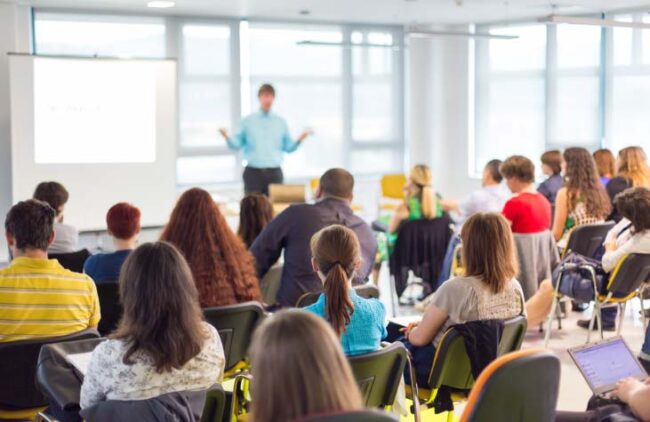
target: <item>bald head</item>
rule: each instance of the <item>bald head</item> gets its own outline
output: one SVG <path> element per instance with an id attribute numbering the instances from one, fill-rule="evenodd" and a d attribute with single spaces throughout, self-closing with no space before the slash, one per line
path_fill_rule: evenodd
<path id="1" fill-rule="evenodd" d="M 320 196 L 323 197 L 334 197 L 351 200 L 353 196 L 354 180 L 352 174 L 345 170 L 340 168 L 335 168 L 327 171 L 322 175 L 319 182 Z"/>

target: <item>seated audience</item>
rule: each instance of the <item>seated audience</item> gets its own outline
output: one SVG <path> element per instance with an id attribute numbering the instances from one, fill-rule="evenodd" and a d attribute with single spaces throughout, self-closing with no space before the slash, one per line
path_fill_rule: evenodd
<path id="1" fill-rule="evenodd" d="M 542 232 L 548 230 L 551 226 L 551 218 L 552 212 L 550 203 L 544 196 L 536 191 L 533 184 L 535 172 L 534 164 L 528 158 L 521 156 L 512 156 L 505 160 L 501 167 L 501 172 L 506 181 L 508 187 L 515 196 L 507 201 L 503 209 L 503 214 L 511 224 L 513 233 L 529 234 Z"/>
<path id="2" fill-rule="evenodd" d="M 443 212 L 442 205 L 433 190 L 432 185 L 432 176 L 430 168 L 426 165 L 420 164 L 412 167 L 407 184 L 404 188 L 406 198 L 397 208 L 394 213 L 389 226 L 389 233 L 396 233 L 403 222 L 408 221 L 424 219 L 433 219 L 442 216 Z"/>
<path id="3" fill-rule="evenodd" d="M 326 319 L 341 339 L 344 352 L 348 355 L 354 355 L 368 353 L 379 349 L 382 339 L 386 337 L 385 310 L 383 303 L 376 299 L 365 299 L 357 295 L 351 284 L 354 274 L 361 264 L 360 248 L 358 240 L 354 232 L 344 226 L 334 225 L 321 230 L 311 240 L 312 262 L 314 270 L 323 283 L 324 289 L 317 302 L 305 309 Z"/>
<path id="4" fill-rule="evenodd" d="M 583 148 L 567 148 L 563 155 L 565 166 L 566 184 L 557 192 L 553 229 L 553 233 L 559 247 L 565 247 L 567 243 L 569 234 L 572 229 L 579 226 L 603 222 L 611 212 L 611 205 L 605 189 L 600 182 L 595 163 L 589 151 Z"/>
<path id="5" fill-rule="evenodd" d="M 63 268 L 56 260 L 48 260 L 47 251 L 55 236 L 53 227 L 57 212 L 49 205 L 37 200 L 29 200 L 15 204 L 7 214 L 5 222 L 6 238 L 13 259 L 8 267 L 0 270 L 0 297 L 3 304 L 0 308 L 0 342 L 5 342 L 62 336 L 75 333 L 90 328 L 96 328 L 100 319 L 100 309 L 95 284 L 88 276 L 72 272 Z M 29 289 L 30 294 L 25 294 L 25 289 Z"/>
<path id="6" fill-rule="evenodd" d="M 609 182 L 614 176 L 616 172 L 615 168 L 616 160 L 611 150 L 607 149 L 599 149 L 593 153 L 593 157 L 596 163 L 601 184 L 606 187 Z"/>
<path id="7" fill-rule="evenodd" d="M 259 234 L 269 222 L 273 219 L 274 213 L 273 206 L 267 197 L 261 194 L 256 193 L 247 195 L 241 200 L 240 205 L 238 235 L 244 242 L 249 249 Z"/>
<path id="8" fill-rule="evenodd" d="M 80 404 L 83 410 L 106 400 L 144 400 L 174 392 L 184 392 L 207 389 L 222 380 L 225 361 L 224 352 L 219 335 L 215 328 L 204 322 L 198 300 L 198 295 L 189 267 L 177 249 L 167 242 L 146 243 L 133 251 L 126 261 L 120 277 L 120 295 L 125 311 L 117 329 L 110 338 L 97 346 L 93 352 L 82 384 Z"/>
<path id="9" fill-rule="evenodd" d="M 462 247 L 462 257 L 465 275 L 453 278 L 442 284 L 434 294 L 421 321 L 410 325 L 406 332 L 406 338 L 411 347 L 411 351 L 417 374 L 417 383 L 425 387 L 435 354 L 435 349 L 446 330 L 455 325 L 472 321 L 509 319 L 524 313 L 522 289 L 515 277 L 517 273 L 517 264 L 515 248 L 511 230 L 506 220 L 501 215 L 492 213 L 486 214 L 479 213 L 472 216 L 466 221 L 461 230 Z"/>
<path id="10" fill-rule="evenodd" d="M 282 306 L 294 306 L 304 293 L 323 291 L 323 285 L 317 274 L 313 271 L 309 246 L 312 236 L 321 229 L 333 224 L 340 224 L 353 230 L 358 237 L 361 247 L 362 263 L 355 275 L 353 284 L 363 284 L 371 271 L 377 249 L 375 237 L 369 225 L 360 217 L 354 214 L 351 205 L 353 195 L 354 177 L 344 169 L 330 169 L 320 178 L 316 204 L 296 204 L 289 207 L 272 220 L 263 230 L 251 247 L 251 251 L 255 258 L 259 275 L 261 279 L 275 263 L 284 251 L 284 263 L 281 282 L 277 297 L 278 303 Z"/>
<path id="11" fill-rule="evenodd" d="M 610 180 L 606 188 L 608 194 L 613 204 L 617 194 L 630 187 L 646 187 L 650 188 L 650 168 L 648 165 L 645 153 L 641 147 L 635 146 L 622 149 L 619 153 L 616 165 L 617 169 L 616 177 Z M 618 222 L 622 218 L 613 207 L 613 211 L 607 220 L 613 220 Z"/>
<path id="12" fill-rule="evenodd" d="M 575 412 L 557 411 L 555 421 L 558 422 L 614 422 L 619 421 L 624 422 L 637 421 L 650 421 L 650 386 L 647 382 L 643 382 L 633 378 L 627 378 L 618 381 L 612 395 L 618 399 L 622 404 L 610 404 L 599 408 L 587 410 L 586 412 Z"/>
<path id="13" fill-rule="evenodd" d="M 602 266 L 604 271 L 609 272 L 613 271 L 620 259 L 631 253 L 650 253 L 650 189 L 639 187 L 629 189 L 618 195 L 615 201 L 615 205 L 622 219 L 607 235 L 605 243 L 605 253 L 602 258 Z M 544 321 L 550 311 L 554 295 L 554 287 L 549 279 L 541 283 L 540 288 L 536 295 L 528 301 L 527 306 L 529 326 L 534 326 Z M 603 327 L 604 331 L 614 331 L 617 308 L 606 308 L 602 310 Z M 646 341 L 643 348 L 642 358 L 650 360 L 650 331 L 646 335 Z M 590 320 L 579 320 L 578 325 L 584 328 L 588 328 Z M 598 328 L 596 323 L 594 328 Z"/>
<path id="14" fill-rule="evenodd" d="M 322 319 L 304 311 L 282 311 L 265 320 L 255 332 L 250 354 L 252 369 L 252 379 L 250 387 L 252 402 L 251 420 L 257 422 L 288 422 L 300 420 L 305 417 L 359 410 L 364 408 L 358 385 L 354 377 L 349 364 L 341 349 L 339 340 L 332 329 Z"/>
<path id="15" fill-rule="evenodd" d="M 500 167 L 503 161 L 495 159 L 488 162 L 484 168 L 482 176 L 481 189 L 475 191 L 460 202 L 448 200 L 442 200 L 442 207 L 446 211 L 455 213 L 454 218 L 457 223 L 461 223 L 466 220 L 469 216 L 479 212 L 500 212 L 503 208 L 510 195 L 506 188 L 502 184 L 503 177 L 500 172 Z"/>
<path id="16" fill-rule="evenodd" d="M 558 192 L 564 183 L 564 179 L 561 173 L 562 171 L 562 155 L 560 151 L 556 150 L 552 150 L 544 153 L 541 157 L 542 167 L 542 172 L 548 178 L 538 186 L 537 191 L 543 195 L 547 199 L 550 204 L 555 204 L 556 196 Z"/>
<path id="17" fill-rule="evenodd" d="M 141 214 L 139 209 L 132 205 L 127 203 L 118 203 L 110 208 L 107 214 L 106 218 L 108 233 L 112 238 L 115 252 L 97 254 L 88 258 L 84 265 L 84 273 L 88 274 L 96 283 L 113 282 L 117 282 L 122 265 L 132 250 L 136 247 L 140 230 L 140 220 Z"/>
<path id="18" fill-rule="evenodd" d="M 197 188 L 193 188 L 183 193 L 179 199 L 161 236 L 161 240 L 168 241 L 178 248 L 187 260 L 199 293 L 199 301 L 202 307 L 209 307 L 229 305 L 250 301 L 261 301 L 261 293 L 253 259 L 243 242 L 231 229 L 211 196 L 207 191 Z"/>
<path id="19" fill-rule="evenodd" d="M 64 210 L 69 198 L 69 193 L 62 184 L 52 181 L 50 182 L 43 182 L 38 185 L 34 193 L 33 198 L 44 202 L 50 205 L 56 211 L 56 217 L 54 225 L 55 238 L 47 253 L 54 254 L 72 253 L 78 250 L 78 230 L 73 226 L 64 224 Z"/>

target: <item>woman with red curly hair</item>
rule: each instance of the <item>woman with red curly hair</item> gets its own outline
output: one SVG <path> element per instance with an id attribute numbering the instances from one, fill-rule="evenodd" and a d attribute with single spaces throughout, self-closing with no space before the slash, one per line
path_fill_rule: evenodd
<path id="1" fill-rule="evenodd" d="M 161 236 L 161 240 L 167 241 L 173 244 L 182 252 L 189 264 L 199 293 L 199 300 L 202 307 L 224 306 L 248 301 L 261 300 L 261 293 L 253 259 L 243 242 L 230 228 L 221 212 L 209 193 L 203 189 L 193 188 L 183 193 L 179 199 Z"/>

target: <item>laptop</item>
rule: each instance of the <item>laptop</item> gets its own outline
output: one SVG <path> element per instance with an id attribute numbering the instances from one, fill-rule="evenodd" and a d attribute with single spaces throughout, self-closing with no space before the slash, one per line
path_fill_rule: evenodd
<path id="1" fill-rule="evenodd" d="M 643 381 L 647 379 L 648 375 L 636 357 L 625 342 L 619 335 L 615 337 L 569 349 L 568 352 L 584 377 L 595 396 L 607 396 L 616 388 L 616 384 L 620 379 L 631 377 Z"/>

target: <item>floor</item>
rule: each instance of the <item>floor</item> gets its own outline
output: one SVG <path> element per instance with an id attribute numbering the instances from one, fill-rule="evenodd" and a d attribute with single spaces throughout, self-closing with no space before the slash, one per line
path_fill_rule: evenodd
<path id="1" fill-rule="evenodd" d="M 565 410 L 584 410 L 591 395 L 591 391 L 567 352 L 567 349 L 583 344 L 586 340 L 587 331 L 577 326 L 577 320 L 591 317 L 591 309 L 582 313 L 570 311 L 562 323 L 563 330 L 558 330 L 556 320 L 554 323 L 549 348 L 558 355 L 562 363 L 561 372 L 560 391 L 558 403 L 558 409 Z M 625 315 L 621 334 L 631 349 L 635 354 L 640 351 L 644 338 L 645 333 L 640 312 L 640 304 L 638 300 L 632 300 L 628 306 Z M 394 308 L 389 294 L 382 294 L 381 300 L 385 303 L 388 315 L 408 319 L 416 319 L 421 314 L 412 307 L 402 306 Z M 544 333 L 540 333 L 538 327 L 529 328 L 522 348 L 544 348 Z M 387 268 L 382 268 L 379 284 L 381 292 L 390 292 Z M 428 421 L 446 420 L 440 416 L 427 415 L 423 420 Z M 604 332 L 605 338 L 616 335 L 615 332 Z M 462 411 L 462 405 L 455 410 L 458 417 Z M 592 336 L 592 341 L 598 340 L 598 335 L 596 331 Z M 650 305 L 646 302 L 646 308 Z"/>

